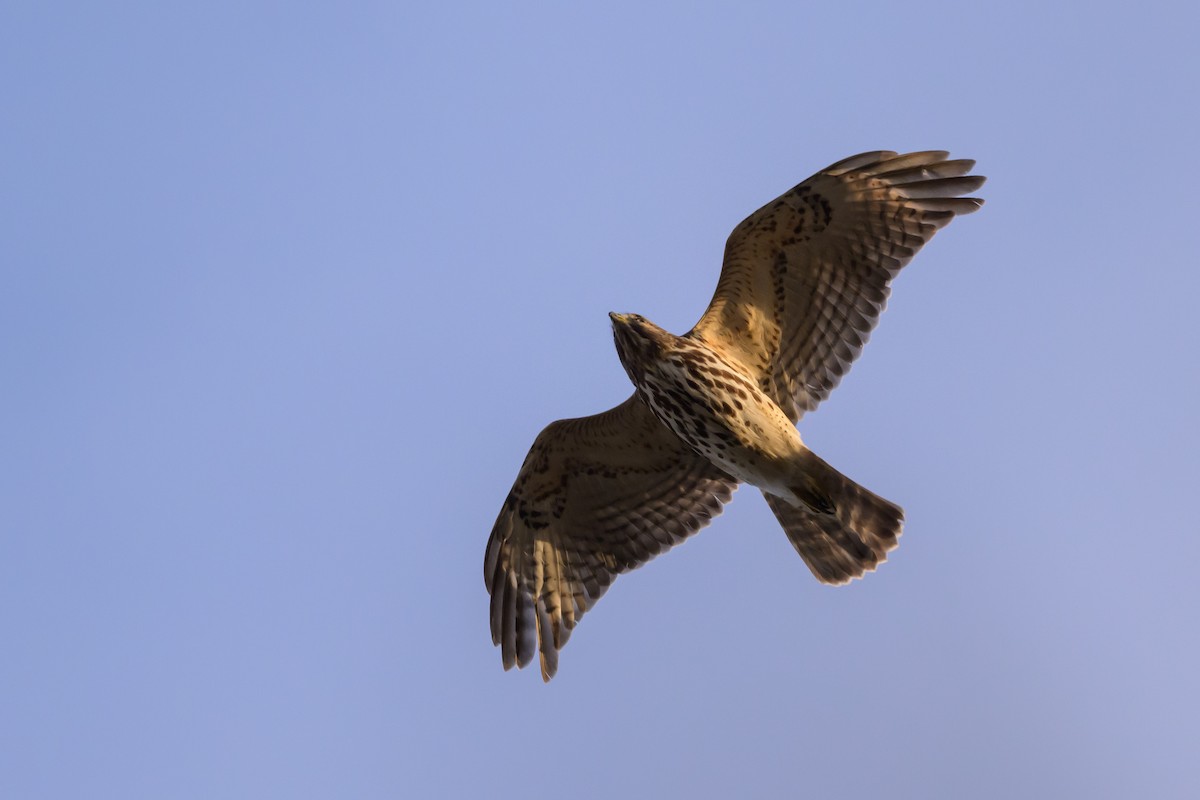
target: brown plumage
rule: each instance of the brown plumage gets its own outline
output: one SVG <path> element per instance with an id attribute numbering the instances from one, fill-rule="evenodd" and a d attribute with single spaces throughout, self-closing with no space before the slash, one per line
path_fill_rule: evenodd
<path id="1" fill-rule="evenodd" d="M 857 155 L 828 167 L 749 216 L 730 235 L 714 299 L 694 329 L 680 338 L 637 315 L 611 314 L 617 351 L 636 391 L 624 403 L 602 414 L 552 423 L 537 437 L 501 510 L 487 546 L 484 575 L 491 598 L 491 631 L 506 668 L 527 665 L 538 651 L 544 680 L 556 674 L 558 654 L 578 621 L 620 573 L 633 569 L 696 532 L 718 514 L 740 482 L 759 487 L 798 553 L 821 582 L 841 584 L 874 569 L 897 544 L 903 521 L 903 510 L 846 478 L 805 447 L 794 424 L 829 395 L 860 351 L 884 307 L 892 278 L 939 229 L 956 215 L 978 210 L 982 200 L 959 196 L 979 188 L 985 178 L 967 175 L 975 163 L 935 151 L 898 155 L 883 151 Z"/>

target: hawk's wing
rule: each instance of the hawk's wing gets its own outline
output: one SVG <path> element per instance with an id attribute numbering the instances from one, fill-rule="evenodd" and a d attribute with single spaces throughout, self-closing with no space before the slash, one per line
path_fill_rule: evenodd
<path id="1" fill-rule="evenodd" d="M 975 161 L 947 160 L 948 152 L 936 151 L 898 155 L 888 150 L 861 154 L 831 165 L 749 216 L 729 235 L 720 279 L 711 305 L 689 335 L 698 336 L 740 363 L 794 422 L 828 396 L 860 352 L 885 305 L 891 279 L 935 233 L 957 214 L 973 212 L 984 201 L 960 196 L 981 187 L 985 178 L 967 175 Z"/>
<path id="2" fill-rule="evenodd" d="M 595 416 L 555 421 L 537 436 L 495 524 L 486 549 L 484 579 L 491 596 L 491 630 L 494 643 L 501 646 L 504 668 L 530 663 L 536 646 L 540 650 L 542 677 L 548 681 L 556 672 L 558 654 L 579 618 L 594 604 L 618 574 L 637 567 L 705 526 L 730 498 L 737 482 L 695 453 L 657 420 L 636 394 L 618 406 Z"/>

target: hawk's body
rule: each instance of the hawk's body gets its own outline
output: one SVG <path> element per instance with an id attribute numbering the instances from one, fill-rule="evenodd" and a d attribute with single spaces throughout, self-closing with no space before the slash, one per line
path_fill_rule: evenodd
<path id="1" fill-rule="evenodd" d="M 551 424 L 536 439 L 492 531 L 485 561 L 485 581 L 491 596 L 491 629 L 506 668 L 526 665 L 537 648 L 546 681 L 556 672 L 558 653 L 575 625 L 619 573 L 634 568 L 706 525 L 741 481 L 760 488 L 796 549 L 820 581 L 841 584 L 874 568 L 898 542 L 903 511 L 837 472 L 805 447 L 794 423 L 829 394 L 861 349 L 884 306 L 892 277 L 934 233 L 956 215 L 976 210 L 983 201 L 958 196 L 980 187 L 984 178 L 966 175 L 974 162 L 947 160 L 944 151 L 897 155 L 875 151 L 830 166 L 745 219 L 731 234 L 714 300 L 693 331 L 676 337 L 636 315 L 612 315 L 617 351 L 637 391 L 610 412 Z"/>

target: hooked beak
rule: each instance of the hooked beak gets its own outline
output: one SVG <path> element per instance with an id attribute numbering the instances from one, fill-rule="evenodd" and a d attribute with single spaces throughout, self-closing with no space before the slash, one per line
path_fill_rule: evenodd
<path id="1" fill-rule="evenodd" d="M 627 315 L 614 312 L 610 312 L 609 315 L 611 321 L 615 324 L 622 324 L 626 322 L 628 318 Z"/>

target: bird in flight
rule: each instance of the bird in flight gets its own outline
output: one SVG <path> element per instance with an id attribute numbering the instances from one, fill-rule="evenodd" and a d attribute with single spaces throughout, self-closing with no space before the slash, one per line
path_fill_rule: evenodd
<path id="1" fill-rule="evenodd" d="M 819 581 L 839 585 L 875 569 L 898 544 L 903 510 L 844 476 L 804 446 L 795 424 L 827 397 L 858 355 L 885 306 L 893 277 L 933 235 L 957 215 L 977 211 L 983 200 L 961 196 L 977 190 L 986 179 L 968 174 L 976 163 L 938 150 L 905 154 L 875 150 L 830 165 L 750 215 L 729 235 L 715 295 L 699 322 L 684 336 L 673 335 L 637 314 L 610 314 L 618 356 L 636 390 L 624 403 L 594 416 L 554 421 L 537 436 L 502 507 L 487 544 L 483 576 L 490 596 L 490 628 L 505 669 L 529 665 L 536 650 L 545 682 L 556 674 L 559 654 L 576 625 L 620 573 L 634 569 L 698 531 L 718 515 L 740 482 L 759 488 L 795 549 Z"/>

